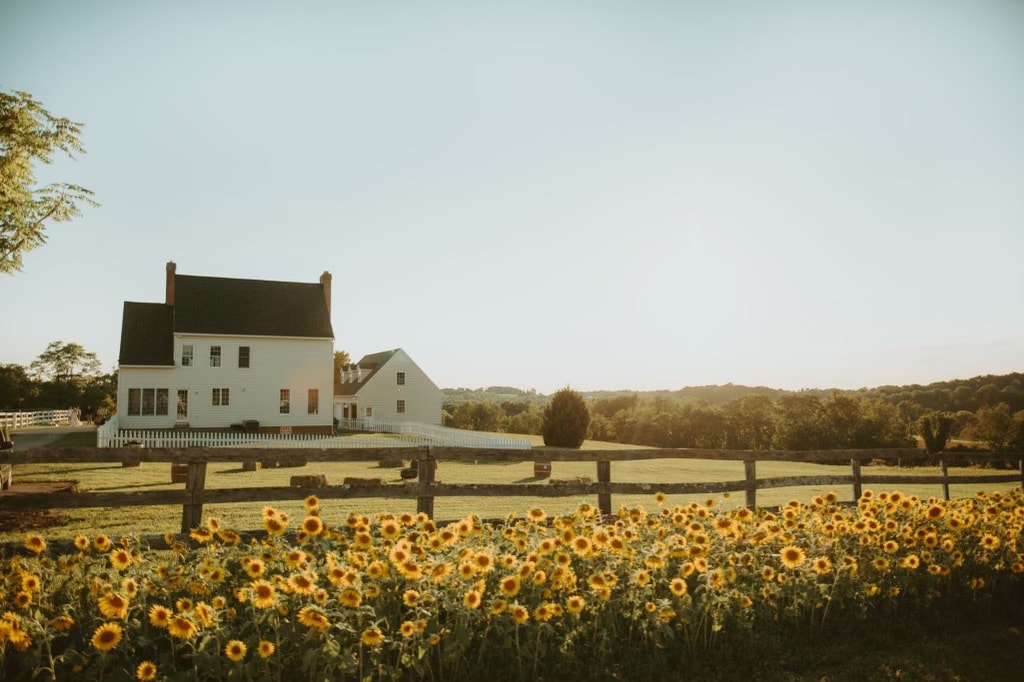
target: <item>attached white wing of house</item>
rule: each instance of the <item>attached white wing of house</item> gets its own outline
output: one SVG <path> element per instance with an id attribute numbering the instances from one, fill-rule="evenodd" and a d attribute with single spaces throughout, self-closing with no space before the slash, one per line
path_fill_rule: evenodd
<path id="1" fill-rule="evenodd" d="M 165 303 L 124 303 L 119 362 L 118 409 L 121 428 L 256 428 L 275 432 L 330 433 L 333 428 L 333 331 L 330 318 L 331 275 L 325 272 L 316 284 L 179 275 L 173 262 L 167 265 Z"/>
<path id="2" fill-rule="evenodd" d="M 442 394 L 438 387 L 404 350 L 400 348 L 363 356 L 357 363 L 341 368 L 339 382 L 334 385 L 334 415 L 342 427 L 353 420 L 373 420 L 387 422 L 415 422 L 438 425 L 442 422 Z"/>

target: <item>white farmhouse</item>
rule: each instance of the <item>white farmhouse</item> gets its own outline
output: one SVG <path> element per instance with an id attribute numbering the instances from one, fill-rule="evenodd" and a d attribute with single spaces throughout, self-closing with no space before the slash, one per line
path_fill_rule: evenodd
<path id="1" fill-rule="evenodd" d="M 244 425 L 267 432 L 332 433 L 333 427 L 332 401 L 334 336 L 330 319 L 331 275 L 325 271 L 316 284 L 179 275 L 173 262 L 167 264 L 165 303 L 124 302 L 119 362 L 118 409 L 121 428 L 238 428 Z"/>
<path id="2" fill-rule="evenodd" d="M 441 425 L 442 395 L 440 389 L 416 364 L 403 349 L 399 348 L 363 356 L 357 363 L 342 367 L 338 383 L 334 384 L 334 416 L 342 426 L 351 424 L 352 420 L 374 420 L 386 422 L 416 422 Z"/>

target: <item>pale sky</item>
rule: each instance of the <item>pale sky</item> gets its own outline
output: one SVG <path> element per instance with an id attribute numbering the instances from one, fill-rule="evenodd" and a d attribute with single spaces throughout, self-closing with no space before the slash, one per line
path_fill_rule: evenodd
<path id="1" fill-rule="evenodd" d="M 73 223 L 50 226 L 48 243 L 24 256 L 24 272 L 0 277 L 0 363 L 30 364 L 52 340 L 72 341 L 97 354 L 107 372 L 116 367 L 123 301 L 163 301 L 165 263 L 174 260 L 180 274 L 314 282 L 325 269 L 332 273 L 335 346 L 354 357 L 401 346 L 442 388 L 508 385 L 550 393 L 560 388 L 649 390 L 728 382 L 794 389 L 925 383 L 1024 370 L 1024 2 L 992 0 L 705 2 L 679 0 L 207 2 L 0 0 L 0 91 L 27 90 L 52 113 L 84 123 L 85 156 L 41 169 L 38 177 L 88 186 L 102 205 Z"/>

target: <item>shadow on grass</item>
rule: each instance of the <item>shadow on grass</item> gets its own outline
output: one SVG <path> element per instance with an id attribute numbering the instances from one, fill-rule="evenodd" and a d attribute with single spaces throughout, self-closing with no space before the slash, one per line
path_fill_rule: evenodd
<path id="1" fill-rule="evenodd" d="M 143 483 L 132 485 L 118 485 L 94 487 L 89 488 L 89 492 L 114 491 L 130 491 L 134 489 L 161 487 L 171 485 L 181 485 L 179 484 L 174 484 L 169 481 L 160 481 L 162 482 Z"/>

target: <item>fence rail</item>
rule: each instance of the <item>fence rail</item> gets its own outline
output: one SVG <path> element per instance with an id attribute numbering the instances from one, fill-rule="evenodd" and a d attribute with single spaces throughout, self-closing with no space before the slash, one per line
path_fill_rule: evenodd
<path id="1" fill-rule="evenodd" d="M 757 491 L 771 488 L 809 486 L 850 486 L 854 502 L 861 497 L 863 484 L 901 485 L 917 483 L 940 485 L 947 500 L 950 484 L 1019 482 L 1024 489 L 1024 453 L 971 453 L 973 461 L 1018 461 L 1018 472 L 992 475 L 949 475 L 946 459 L 910 449 L 795 451 L 739 451 L 696 449 L 594 450 L 547 449 L 527 454 L 503 449 L 420 446 L 409 448 L 364 448 L 356 449 L 300 448 L 278 451 L 274 458 L 283 464 L 315 462 L 360 462 L 387 459 L 412 459 L 417 461 L 418 481 L 375 485 L 333 485 L 314 488 L 284 487 L 262 487 L 227 489 L 206 489 L 206 465 L 215 462 L 259 463 L 265 456 L 265 450 L 250 448 L 105 448 L 32 449 L 21 452 L 5 451 L 0 461 L 13 464 L 50 463 L 168 462 L 188 465 L 185 489 L 168 491 L 58 493 L 22 498 L 0 495 L 0 511 L 97 507 L 114 507 L 182 504 L 182 533 L 201 524 L 203 504 L 303 500 L 311 491 L 323 499 L 364 498 L 417 499 L 417 510 L 433 517 L 435 498 L 450 496 L 534 496 L 539 497 L 596 496 L 599 512 L 610 516 L 612 495 L 639 494 L 692 494 L 744 492 L 747 507 L 757 507 Z M 444 484 L 434 480 L 437 464 L 446 461 L 507 462 L 594 462 L 597 482 L 568 482 L 492 484 Z M 743 479 L 715 482 L 687 482 L 613 483 L 611 463 L 652 459 L 697 459 L 744 462 Z M 758 461 L 807 462 L 849 464 L 849 474 L 757 478 Z M 865 475 L 862 465 L 872 461 L 923 461 L 940 464 L 940 475 Z"/>
<path id="2" fill-rule="evenodd" d="M 46 426 L 67 424 L 70 420 L 70 412 L 66 410 L 48 410 L 26 411 L 0 412 L 0 426 L 12 430 L 30 426 Z"/>

